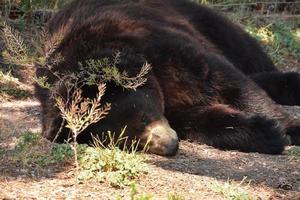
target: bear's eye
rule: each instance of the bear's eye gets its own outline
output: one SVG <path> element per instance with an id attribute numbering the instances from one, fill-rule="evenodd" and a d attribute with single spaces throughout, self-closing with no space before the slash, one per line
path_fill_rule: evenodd
<path id="1" fill-rule="evenodd" d="M 141 120 L 144 125 L 146 125 L 150 122 L 149 121 L 148 117 L 144 114 L 143 113 Z"/>

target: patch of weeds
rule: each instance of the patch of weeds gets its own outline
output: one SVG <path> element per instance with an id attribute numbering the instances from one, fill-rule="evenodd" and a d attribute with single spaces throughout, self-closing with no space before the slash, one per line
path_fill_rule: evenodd
<path id="1" fill-rule="evenodd" d="M 217 182 L 216 181 L 209 184 L 208 187 L 213 191 L 223 196 L 225 199 L 230 200 L 255 200 L 258 198 L 251 196 L 247 191 L 248 186 L 249 188 L 250 181 L 249 183 L 245 185 L 246 177 L 244 177 L 242 181 L 239 183 L 235 183 L 232 181 L 228 181 L 222 184 Z"/>
<path id="2" fill-rule="evenodd" d="M 46 166 L 52 164 L 61 163 L 66 162 L 73 158 L 74 154 L 74 152 L 70 145 L 68 144 L 51 144 L 51 146 L 50 153 L 45 152 L 45 153 L 39 155 L 41 156 L 37 158 L 36 161 L 40 166 Z"/>
<path id="3" fill-rule="evenodd" d="M 289 56 L 293 57 L 295 59 L 300 59 L 300 43 L 299 38 L 297 35 L 297 30 L 294 30 L 292 26 L 286 23 L 280 21 L 276 21 L 269 24 L 257 27 L 251 22 L 246 25 L 245 29 L 260 42 L 269 54 L 276 65 L 281 65 L 284 63 L 284 59 Z"/>
<path id="4" fill-rule="evenodd" d="M 185 200 L 185 198 L 180 195 L 176 193 L 172 193 L 168 195 L 168 200 Z"/>
<path id="5" fill-rule="evenodd" d="M 73 157 L 74 153 L 70 145 L 66 144 L 53 144 L 47 141 L 37 134 L 29 132 L 25 132 L 18 138 L 17 143 L 13 152 L 13 160 L 20 162 L 23 166 L 30 165 L 46 166 L 48 165 L 67 161 Z"/>
<path id="6" fill-rule="evenodd" d="M 28 149 L 33 146 L 36 145 L 40 137 L 39 135 L 34 133 L 28 132 L 24 132 L 24 133 L 19 136 L 21 137 L 19 137 L 15 148 L 16 152 L 21 152 L 26 150 L 27 149 Z"/>
<path id="7" fill-rule="evenodd" d="M 69 144 L 54 144 L 51 151 L 51 159 L 57 162 L 63 161 L 70 158 L 74 156 L 74 152 Z"/>
<path id="8" fill-rule="evenodd" d="M 137 187 L 135 182 L 132 182 L 130 186 L 131 189 L 130 194 L 130 198 L 126 198 L 126 199 L 135 200 L 150 200 L 153 198 L 149 195 L 138 195 L 138 192 Z M 122 198 L 118 195 L 116 199 L 117 200 L 123 200 L 123 198 Z"/>
<path id="9" fill-rule="evenodd" d="M 135 182 L 133 182 L 130 186 L 131 189 L 130 194 L 130 198 L 126 198 L 126 199 L 135 200 L 151 200 L 153 199 L 152 195 L 138 195 L 138 192 L 137 187 Z M 185 198 L 176 193 L 170 193 L 167 197 L 166 199 L 169 200 L 184 200 Z M 123 200 L 123 198 L 122 198 L 118 195 L 116 199 L 117 200 Z"/>
<path id="10" fill-rule="evenodd" d="M 300 160 L 300 147 L 298 146 L 294 146 L 287 150 L 287 154 L 290 160 Z"/>
<path id="11" fill-rule="evenodd" d="M 98 139 L 94 140 L 94 147 L 88 147 L 81 153 L 79 153 L 79 160 L 80 170 L 78 178 L 80 182 L 81 181 L 88 180 L 93 178 L 100 182 L 108 181 L 112 186 L 119 187 L 128 186 L 145 170 L 144 156 L 137 152 L 138 142 L 134 142 L 128 149 L 126 145 L 127 138 L 123 137 L 125 130 L 124 128 L 119 137 L 115 139 L 115 135 L 109 132 L 105 135 L 108 135 L 103 143 Z M 119 149 L 121 145 L 123 148 Z"/>

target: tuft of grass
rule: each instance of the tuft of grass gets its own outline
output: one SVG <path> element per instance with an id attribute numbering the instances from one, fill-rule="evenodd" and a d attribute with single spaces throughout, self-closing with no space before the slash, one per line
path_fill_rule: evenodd
<path id="1" fill-rule="evenodd" d="M 300 160 L 300 147 L 298 146 L 295 146 L 291 147 L 291 148 L 287 150 L 287 154 L 291 161 L 292 160 Z"/>
<path id="2" fill-rule="evenodd" d="M 136 200 L 151 200 L 155 198 L 153 196 L 148 194 L 146 195 L 138 195 L 138 193 L 137 186 L 135 182 L 133 182 L 130 186 L 131 190 L 130 193 L 130 197 L 125 199 Z M 170 193 L 167 197 L 166 199 L 169 200 L 184 200 L 185 198 L 176 193 Z M 122 198 L 118 195 L 116 199 L 117 200 L 123 200 L 123 198 Z"/>
<path id="3" fill-rule="evenodd" d="M 122 187 L 130 185 L 142 172 L 145 172 L 144 156 L 137 152 L 138 142 L 133 142 L 133 144 L 128 148 L 126 144 L 127 138 L 123 137 L 125 130 L 125 128 L 116 140 L 114 134 L 107 132 L 107 139 L 103 144 L 99 139 L 95 139 L 94 146 L 96 147 L 87 147 L 83 152 L 79 154 L 79 161 L 80 171 L 78 177 L 79 180 L 82 181 L 91 179 L 95 179 L 100 182 L 104 182 L 105 181 L 116 187 Z M 121 145 L 124 148 L 120 148 Z"/>
<path id="4" fill-rule="evenodd" d="M 185 200 L 185 198 L 180 195 L 176 193 L 170 193 L 168 196 L 168 200 Z"/>
<path id="5" fill-rule="evenodd" d="M 133 183 L 131 184 L 131 188 L 130 199 L 133 200 L 150 200 L 153 198 L 149 195 L 147 195 L 137 196 L 138 190 L 137 192 L 137 187 L 135 183 Z"/>
<path id="6" fill-rule="evenodd" d="M 42 166 L 41 167 L 62 162 L 66 162 L 74 156 L 74 153 L 70 145 L 66 144 L 53 144 L 49 142 L 42 138 L 39 134 L 28 132 L 24 132 L 18 139 L 15 147 L 13 151 L 13 160 L 20 162 L 23 166 L 32 165 Z"/>
<path id="7" fill-rule="evenodd" d="M 135 182 L 132 182 L 130 186 L 131 190 L 130 193 L 130 197 L 125 199 L 136 200 L 151 200 L 152 198 L 152 196 L 148 195 L 138 195 L 138 192 L 137 187 Z M 123 198 L 122 198 L 118 195 L 116 199 L 117 200 L 123 200 Z"/>
<path id="8" fill-rule="evenodd" d="M 211 190 L 218 194 L 223 196 L 225 199 L 230 200 L 256 200 L 257 198 L 252 196 L 247 192 L 247 188 L 248 188 L 250 183 L 249 183 L 245 185 L 246 177 L 244 177 L 242 181 L 239 183 L 235 183 L 232 181 L 228 181 L 222 184 L 215 181 L 216 182 L 211 182 L 208 186 Z"/>

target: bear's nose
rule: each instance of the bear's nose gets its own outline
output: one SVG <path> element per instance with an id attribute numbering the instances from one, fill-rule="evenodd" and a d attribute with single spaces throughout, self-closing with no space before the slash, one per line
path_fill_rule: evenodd
<path id="1" fill-rule="evenodd" d="M 171 128 L 168 122 L 165 118 L 160 119 L 160 120 L 153 122 L 147 126 L 143 134 L 142 138 L 143 140 L 147 139 L 148 148 L 148 152 L 149 152 L 160 155 L 167 156 L 172 156 L 176 154 L 178 149 L 179 143 L 178 137 L 176 132 Z"/>

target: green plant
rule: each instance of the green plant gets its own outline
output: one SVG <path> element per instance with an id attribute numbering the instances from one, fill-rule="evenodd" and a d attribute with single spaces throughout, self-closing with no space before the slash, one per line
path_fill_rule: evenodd
<path id="1" fill-rule="evenodd" d="M 81 70 L 81 72 L 76 76 L 85 77 L 86 83 L 90 85 L 96 84 L 102 81 L 108 82 L 112 81 L 119 86 L 128 89 L 136 90 L 136 88 L 144 84 L 147 80 L 146 76 L 152 68 L 148 62 L 144 63 L 140 71 L 137 75 L 133 77 L 129 77 L 126 71 L 120 72 L 117 67 L 117 65 L 121 60 L 120 55 L 121 57 L 121 52 L 116 52 L 113 58 L 114 59 L 104 58 L 96 60 L 92 59 L 89 59 L 82 63 L 79 63 Z"/>
<path id="2" fill-rule="evenodd" d="M 293 26 L 288 23 L 285 23 L 279 20 L 277 20 L 264 25 L 257 26 L 250 21 L 247 21 L 245 28 L 247 32 L 248 32 L 258 40 L 266 50 L 271 57 L 275 64 L 280 66 L 284 64 L 285 59 L 290 56 L 295 59 L 300 59 L 300 43 L 299 38 L 297 35 L 297 30 L 294 29 Z"/>
<path id="3" fill-rule="evenodd" d="M 168 195 L 168 200 L 184 200 L 185 198 L 180 195 L 176 193 L 172 193 Z"/>
<path id="4" fill-rule="evenodd" d="M 138 195 L 138 193 L 137 186 L 135 182 L 132 182 L 130 185 L 130 189 L 131 189 L 130 193 L 130 197 L 127 199 L 134 200 L 151 200 L 153 199 L 152 195 Z M 172 193 L 168 194 L 168 195 L 166 199 L 169 200 L 184 200 L 185 198 L 176 193 Z M 117 196 L 116 200 L 124 200 L 119 196 Z"/>
<path id="5" fill-rule="evenodd" d="M 145 170 L 144 158 L 141 154 L 137 153 L 138 142 L 134 142 L 127 148 L 127 138 L 123 136 L 125 132 L 125 129 L 123 129 L 122 133 L 117 137 L 113 134 L 109 132 L 107 134 L 103 134 L 107 137 L 104 141 L 106 144 L 105 144 L 98 139 L 95 139 L 94 143 L 95 147 L 87 147 L 79 157 L 80 172 L 78 178 L 81 181 L 88 180 L 93 178 L 101 182 L 105 181 L 109 182 L 113 186 L 122 187 L 130 184 Z"/>
<path id="6" fill-rule="evenodd" d="M 97 122 L 105 117 L 110 109 L 110 103 L 103 106 L 101 104 L 101 99 L 104 94 L 105 90 L 105 85 L 98 85 L 98 93 L 95 99 L 91 99 L 82 97 L 82 90 L 78 89 L 75 93 L 72 99 L 65 100 L 59 96 L 56 97 L 56 102 L 57 106 L 60 110 L 63 118 L 66 122 L 66 127 L 72 131 L 72 136 L 74 142 L 72 146 L 75 154 L 75 163 L 78 170 L 79 168 L 77 150 L 77 139 L 78 135 L 90 125 Z M 69 106 L 67 101 L 71 101 Z"/>
<path id="7" fill-rule="evenodd" d="M 69 144 L 53 144 L 53 146 L 51 150 L 51 158 L 54 162 L 58 162 L 63 161 L 67 159 L 72 158 L 74 156 L 74 152 L 73 150 Z"/>
<path id="8" fill-rule="evenodd" d="M 67 161 L 75 155 L 70 145 L 66 144 L 53 144 L 45 140 L 39 135 L 34 133 L 28 132 L 23 132 L 17 140 L 16 145 L 13 151 L 13 160 L 20 162 L 24 166 L 31 164 L 41 166 L 46 166 L 48 165 Z"/>
<path id="9" fill-rule="evenodd" d="M 153 198 L 149 195 L 139 195 L 138 197 L 138 192 L 137 187 L 135 182 L 132 182 L 130 186 L 131 189 L 130 194 L 130 198 L 128 199 L 133 200 L 150 200 Z M 119 196 L 118 195 L 116 199 L 118 200 L 122 200 L 123 199 Z"/>
<path id="10" fill-rule="evenodd" d="M 36 144 L 37 144 L 37 143 L 40 138 L 41 137 L 37 134 L 30 132 L 23 132 L 25 133 L 21 134 L 17 141 L 15 148 L 16 151 L 19 152 L 23 151 Z"/>
<path id="11" fill-rule="evenodd" d="M 5 22 L 3 22 L 1 26 L 2 26 L 1 31 L 1 39 L 3 40 L 5 47 L 4 51 L 2 53 L 4 60 L 7 64 L 10 64 L 22 66 L 33 66 L 34 60 L 32 56 L 32 52 L 30 50 L 31 48 L 26 44 L 25 43 L 23 38 L 21 34 L 17 30 L 13 28 Z"/>
<path id="12" fill-rule="evenodd" d="M 246 177 L 244 177 L 242 181 L 239 183 L 235 183 L 232 181 L 228 181 L 222 184 L 217 182 L 218 181 L 212 182 L 207 186 L 211 189 L 211 190 L 223 196 L 225 199 L 230 200 L 254 200 L 258 198 L 251 196 L 247 191 L 248 186 L 249 188 L 250 181 L 249 183 L 245 185 Z"/>
<path id="13" fill-rule="evenodd" d="M 300 160 L 300 147 L 298 146 L 294 146 L 287 150 L 287 154 L 290 159 L 293 160 Z"/>

